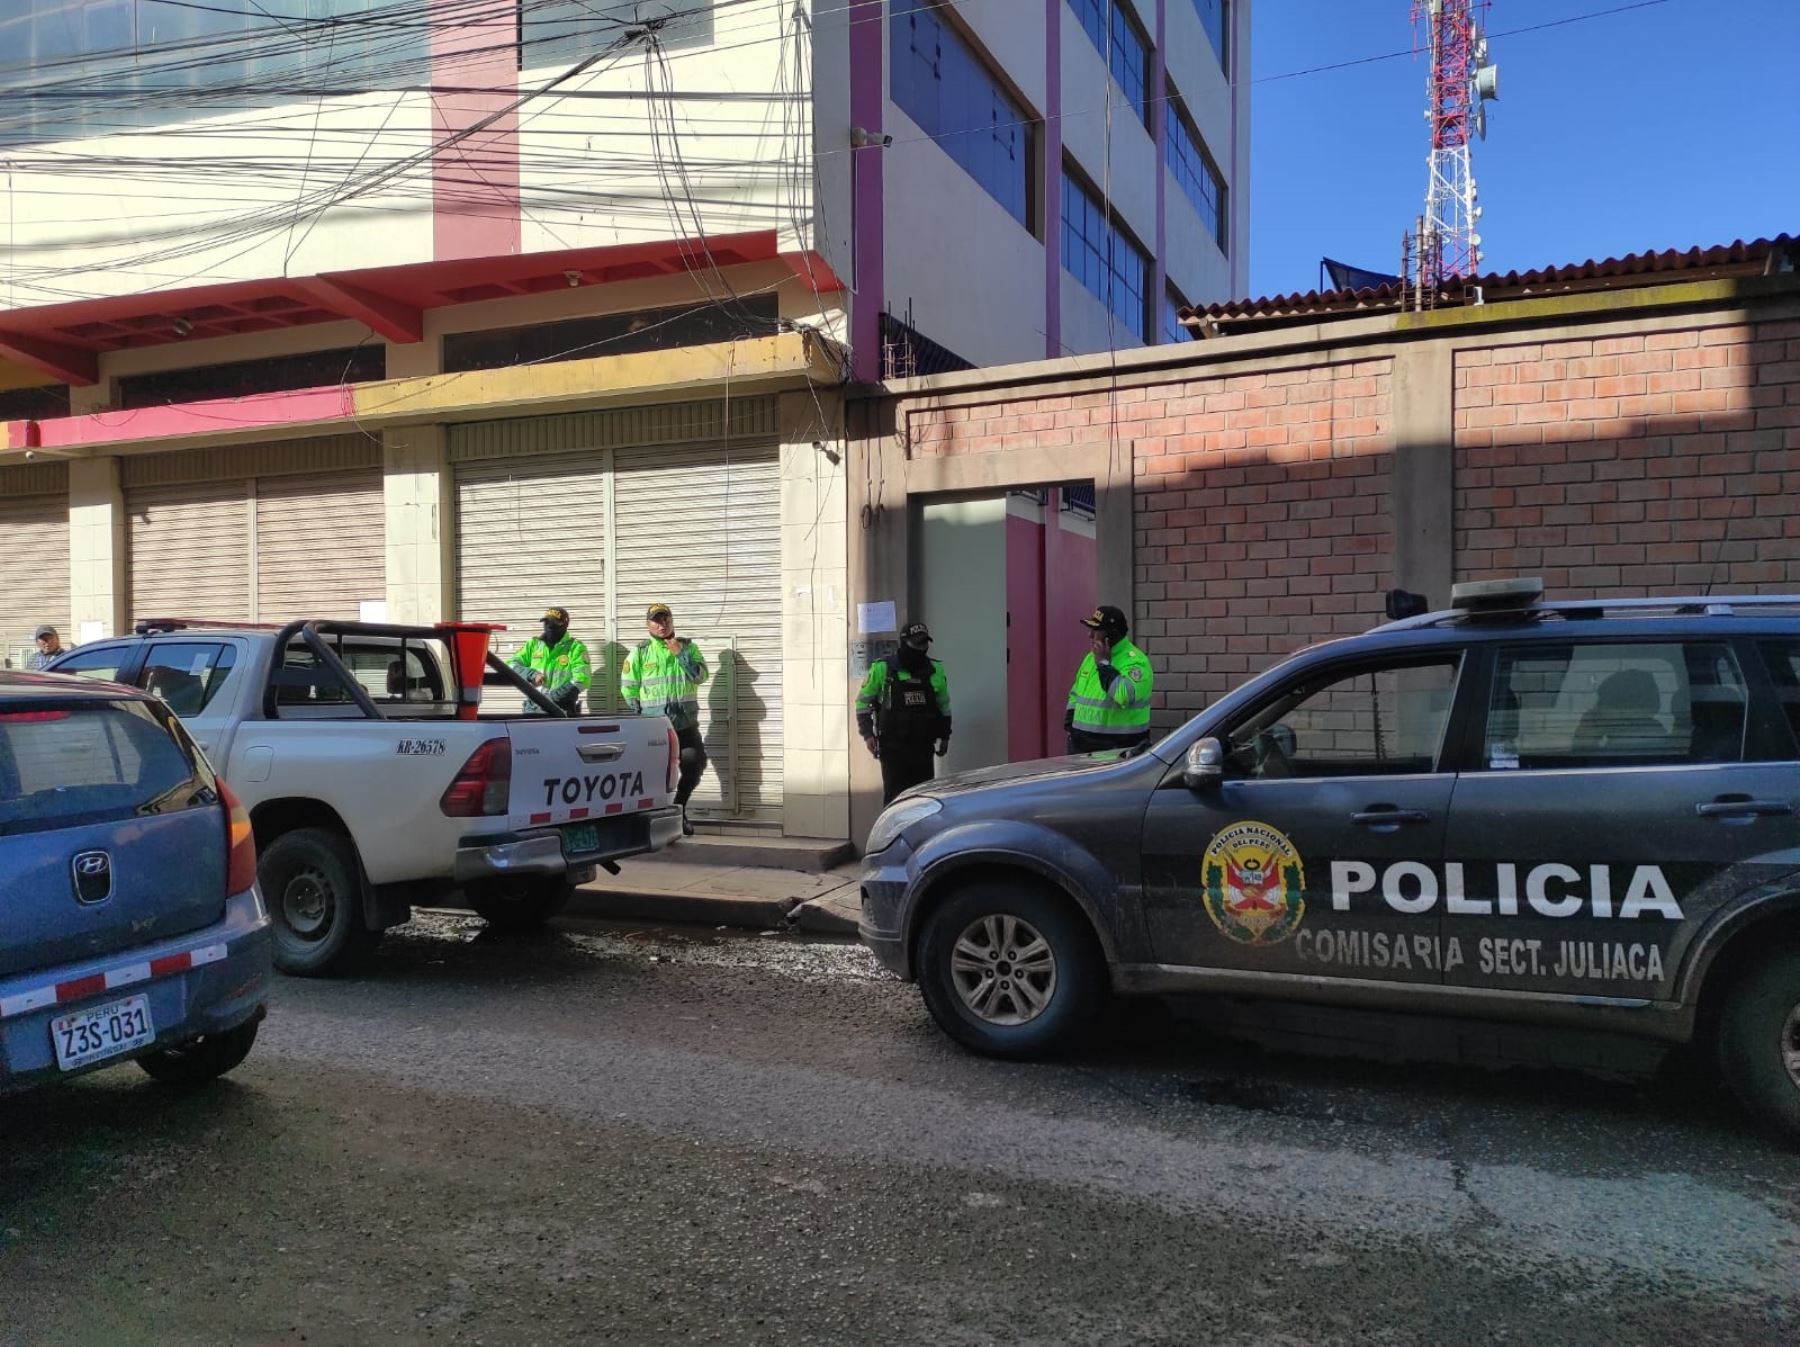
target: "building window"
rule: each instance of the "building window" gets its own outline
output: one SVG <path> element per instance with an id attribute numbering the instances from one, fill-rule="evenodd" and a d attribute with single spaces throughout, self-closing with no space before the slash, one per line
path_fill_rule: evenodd
<path id="1" fill-rule="evenodd" d="M 1122 0 L 1071 0 L 1080 25 L 1101 52 L 1106 55 L 1109 67 L 1127 101 L 1148 128 L 1152 123 L 1149 97 L 1151 43 L 1143 28 Z"/>
<path id="2" fill-rule="evenodd" d="M 260 0 L 257 5 L 142 3 L 138 0 L 10 0 L 0 7 L 0 47 L 9 68 L 31 74 L 9 87 L 0 144 L 69 140 L 214 115 L 223 110 L 313 99 L 317 95 L 421 83 L 429 72 L 428 0 Z"/>
<path id="3" fill-rule="evenodd" d="M 932 0 L 890 0 L 890 91 L 893 101 L 1027 229 L 1033 228 L 1031 205 L 1031 117 L 1009 93 L 980 56 Z"/>
<path id="4" fill-rule="evenodd" d="M 1173 344 L 1192 340 L 1193 333 L 1183 325 L 1179 318 L 1180 309 L 1192 307 L 1173 285 L 1167 285 L 1163 294 L 1161 306 L 1160 339 L 1163 344 Z"/>
<path id="5" fill-rule="evenodd" d="M 663 48 L 678 49 L 709 45 L 714 41 L 713 6 L 691 4 L 688 0 L 526 0 L 519 5 L 517 21 L 520 69 L 571 65 L 605 49 L 632 28 L 657 22 L 657 40 Z"/>
<path id="6" fill-rule="evenodd" d="M 1229 75 L 1230 0 L 1193 0 L 1202 24 L 1217 56 L 1222 71 Z"/>
<path id="7" fill-rule="evenodd" d="M 1228 251 L 1227 220 L 1228 190 L 1223 177 L 1215 166 L 1183 101 L 1171 86 L 1168 92 L 1168 122 L 1165 140 L 1165 163 L 1176 181 L 1195 208 L 1222 251 Z"/>
<path id="8" fill-rule="evenodd" d="M 1077 178 L 1071 166 L 1065 166 L 1062 194 L 1061 231 L 1061 265 L 1104 303 L 1113 317 L 1140 341 L 1147 339 L 1147 279 L 1151 269 L 1148 257 L 1116 220 L 1109 219 L 1097 196 Z"/>

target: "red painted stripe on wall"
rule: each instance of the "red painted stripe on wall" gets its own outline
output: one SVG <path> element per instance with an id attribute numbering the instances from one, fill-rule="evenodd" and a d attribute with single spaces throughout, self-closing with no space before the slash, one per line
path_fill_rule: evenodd
<path id="1" fill-rule="evenodd" d="M 518 96 L 517 27 L 509 6 L 491 6 L 491 15 L 471 17 L 466 0 L 432 0 L 434 15 L 431 39 L 433 154 L 432 169 L 434 256 L 439 260 L 516 254 L 521 251 L 520 163 L 518 114 L 511 109 Z M 478 92 L 437 92 L 441 88 L 470 89 Z"/>

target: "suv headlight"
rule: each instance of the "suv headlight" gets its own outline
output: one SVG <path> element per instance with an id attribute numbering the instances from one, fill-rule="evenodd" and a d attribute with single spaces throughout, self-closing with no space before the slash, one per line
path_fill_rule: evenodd
<path id="1" fill-rule="evenodd" d="M 941 811 L 942 805 L 938 799 L 926 796 L 901 800 L 888 807 L 879 817 L 866 843 L 865 854 L 872 855 L 886 849 L 910 826 Z"/>

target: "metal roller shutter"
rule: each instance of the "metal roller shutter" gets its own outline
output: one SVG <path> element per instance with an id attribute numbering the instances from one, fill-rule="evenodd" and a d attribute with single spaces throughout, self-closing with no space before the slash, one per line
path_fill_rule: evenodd
<path id="1" fill-rule="evenodd" d="M 307 616 L 357 618 L 362 601 L 386 598 L 385 547 L 381 445 L 365 435 L 344 435 L 126 457 L 122 472 L 130 534 L 131 608 L 133 617 L 188 616 L 204 619 L 278 621 Z"/>
<path id="2" fill-rule="evenodd" d="M 596 665 L 596 686 L 604 682 L 606 666 L 616 670 L 617 659 L 607 659 L 607 610 L 604 563 L 607 480 L 599 453 L 583 452 L 458 463 L 455 470 L 457 505 L 457 581 L 461 619 L 502 623 L 509 629 L 498 638 L 498 648 L 507 655 L 537 632 L 544 608 L 557 604 L 570 610 L 573 633 L 587 643 Z"/>
<path id="3" fill-rule="evenodd" d="M 238 621 L 250 620 L 250 509 L 243 480 L 226 482 L 141 486 L 128 490 L 131 613 L 134 621 L 175 616 Z"/>
<path id="4" fill-rule="evenodd" d="M 33 634 L 42 623 L 56 625 L 67 644 L 74 644 L 78 633 L 68 630 L 71 614 L 67 473 L 62 469 L 63 485 L 59 491 L 38 490 L 49 484 L 39 470 L 28 468 L 17 471 L 33 474 L 33 480 L 17 482 L 17 486 L 31 488 L 31 494 L 13 494 L 6 474 L 0 474 L 0 663 L 20 669 L 35 650 Z"/>
<path id="5" fill-rule="evenodd" d="M 713 684 L 702 692 L 703 729 L 712 763 L 693 797 L 696 817 L 715 811 L 739 820 L 779 822 L 782 797 L 782 653 L 779 465 L 775 446 L 621 450 L 615 455 L 615 587 L 621 640 L 642 640 L 642 615 L 650 602 L 666 602 L 675 610 L 678 631 L 699 641 L 714 670 Z"/>
<path id="6" fill-rule="evenodd" d="M 385 599 L 384 497 L 381 471 L 373 469 L 326 475 L 259 478 L 256 483 L 257 620 L 286 621 L 304 617 L 359 619 L 361 602 Z"/>

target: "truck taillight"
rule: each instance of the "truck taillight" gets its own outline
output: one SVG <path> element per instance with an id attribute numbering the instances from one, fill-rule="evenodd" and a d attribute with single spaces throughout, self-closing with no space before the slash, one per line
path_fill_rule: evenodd
<path id="1" fill-rule="evenodd" d="M 252 826 L 248 811 L 242 801 L 222 778 L 216 780 L 217 791 L 225 814 L 228 851 L 228 865 L 226 887 L 227 897 L 242 893 L 254 887 L 257 876 L 257 855 Z"/>
<path id="2" fill-rule="evenodd" d="M 512 770 L 509 739 L 503 737 L 488 740 L 481 744 L 464 764 L 441 797 L 440 809 L 447 817 L 472 817 L 506 815 L 508 808 Z"/>
<path id="3" fill-rule="evenodd" d="M 678 785 L 680 766 L 680 749 L 678 737 L 672 726 L 667 733 L 668 754 L 667 775 L 667 791 L 673 795 Z"/>

